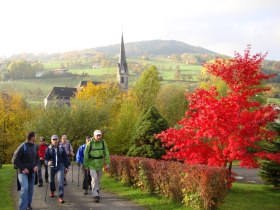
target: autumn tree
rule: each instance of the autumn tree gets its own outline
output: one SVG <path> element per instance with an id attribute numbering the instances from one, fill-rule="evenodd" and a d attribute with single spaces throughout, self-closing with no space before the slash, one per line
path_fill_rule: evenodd
<path id="1" fill-rule="evenodd" d="M 240 166 L 255 167 L 259 166 L 258 158 L 266 158 L 276 160 L 280 162 L 280 154 L 273 154 L 262 150 L 259 144 L 260 141 L 273 141 L 274 134 L 265 126 L 276 118 L 276 114 L 271 106 L 267 106 L 257 101 L 254 97 L 258 94 L 269 89 L 261 85 L 262 82 L 272 77 L 274 75 L 265 75 L 260 69 L 264 56 L 260 54 L 250 56 L 250 46 L 245 50 L 244 57 L 237 52 L 234 59 L 227 60 L 223 59 L 216 59 L 214 63 L 209 63 L 205 65 L 208 72 L 222 79 L 228 87 L 226 96 L 219 96 L 217 88 L 213 87 L 208 90 L 202 89 L 198 89 L 193 93 L 188 95 L 189 105 L 189 109 L 186 113 L 186 117 L 177 123 L 181 126 L 179 129 L 171 128 L 158 135 L 165 147 L 169 148 L 164 158 L 169 159 L 176 159 L 191 164 L 203 164 L 226 167 L 229 164 L 229 173 L 231 173 L 232 160 L 240 160 Z"/>
<path id="2" fill-rule="evenodd" d="M 156 99 L 155 105 L 158 110 L 163 117 L 167 120 L 169 125 L 172 126 L 176 125 L 179 120 L 183 118 L 188 105 L 188 102 L 185 96 L 186 92 L 184 88 L 175 86 L 166 85 L 162 87 L 161 88 Z"/>
<path id="3" fill-rule="evenodd" d="M 134 128 L 141 115 L 141 109 L 137 106 L 137 102 L 135 96 L 129 91 L 127 92 L 123 92 L 122 94 L 120 106 L 116 115 L 110 117 L 109 127 L 109 131 L 105 136 L 105 138 L 111 140 L 107 142 L 111 154 L 125 155 L 128 151 L 132 143 L 131 141 L 133 134 Z"/>
<path id="4" fill-rule="evenodd" d="M 133 90 L 136 96 L 138 103 L 139 107 L 143 110 L 148 108 L 153 105 L 154 105 L 155 100 L 160 88 L 159 73 L 156 67 L 155 66 L 151 66 L 146 70 L 144 71 L 139 79 L 136 84 Z"/>
<path id="5" fill-rule="evenodd" d="M 15 150 L 21 143 L 25 141 L 25 137 L 26 131 L 24 125 L 26 122 L 32 118 L 31 111 L 27 106 L 22 96 L 17 93 L 12 91 L 6 92 L 0 92 L 0 128 L 1 132 L 0 141 L 1 153 L 0 152 L 2 161 L 8 163 L 12 155 Z"/>

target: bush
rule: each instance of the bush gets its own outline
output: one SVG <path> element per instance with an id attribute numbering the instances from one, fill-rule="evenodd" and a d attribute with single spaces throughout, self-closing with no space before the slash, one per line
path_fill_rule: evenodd
<path id="1" fill-rule="evenodd" d="M 143 190 L 152 194 L 159 194 L 183 203 L 187 206 L 190 206 L 194 208 L 205 209 L 213 209 L 217 207 L 225 197 L 227 193 L 228 172 L 225 168 L 211 167 L 203 165 L 188 165 L 172 161 L 166 161 L 135 157 L 135 158 L 120 156 L 111 156 L 111 166 L 109 171 L 109 175 L 129 184 L 140 187 Z"/>

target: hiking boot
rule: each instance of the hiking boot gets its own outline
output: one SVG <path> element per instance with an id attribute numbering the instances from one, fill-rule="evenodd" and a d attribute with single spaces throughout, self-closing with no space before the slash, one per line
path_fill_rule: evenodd
<path id="1" fill-rule="evenodd" d="M 99 202 L 100 198 L 99 196 L 95 196 L 94 198 L 94 202 L 97 203 Z"/>
<path id="2" fill-rule="evenodd" d="M 32 210 L 32 208 L 30 204 L 27 205 L 29 206 L 25 209 L 28 210 Z"/>
<path id="3" fill-rule="evenodd" d="M 86 189 L 84 192 L 84 195 L 87 195 L 88 193 Z"/>
<path id="4" fill-rule="evenodd" d="M 54 192 L 51 192 L 50 195 L 51 198 L 55 197 L 54 196 Z"/>
<path id="5" fill-rule="evenodd" d="M 64 204 L 64 202 L 63 198 L 60 198 L 59 196 L 58 201 L 58 202 L 62 204 L 63 202 Z"/>

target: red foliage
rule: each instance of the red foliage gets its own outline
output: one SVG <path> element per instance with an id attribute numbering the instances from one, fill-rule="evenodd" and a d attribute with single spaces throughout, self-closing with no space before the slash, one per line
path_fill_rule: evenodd
<path id="1" fill-rule="evenodd" d="M 213 63 L 206 64 L 205 66 L 209 72 L 225 81 L 228 86 L 228 91 L 226 96 L 222 97 L 218 97 L 217 89 L 213 86 L 210 90 L 198 89 L 193 93 L 187 96 L 190 104 L 185 118 L 178 122 L 180 129 L 171 128 L 156 136 L 161 139 L 164 147 L 168 148 L 166 155 L 162 158 L 179 160 L 191 164 L 204 164 L 216 166 L 226 166 L 228 162 L 235 160 L 241 160 L 240 166 L 254 167 L 258 167 L 257 157 L 264 157 L 276 160 L 280 160 L 280 154 L 274 155 L 264 153 L 258 144 L 261 140 L 268 139 L 272 141 L 275 134 L 266 128 L 267 123 L 273 121 L 276 117 L 276 111 L 274 111 L 272 106 L 266 106 L 257 101 L 254 96 L 270 89 L 261 85 L 262 81 L 270 78 L 274 75 L 265 75 L 260 69 L 260 65 L 264 58 L 260 53 L 250 57 L 250 46 L 245 51 L 243 58 L 240 54 L 236 53 L 235 58 L 231 60 L 218 59 Z"/>
<path id="2" fill-rule="evenodd" d="M 185 204 L 187 206 L 202 209 L 213 209 L 220 205 L 227 194 L 227 183 L 229 183 L 227 170 L 219 167 L 211 167 L 203 165 L 188 165 L 173 161 L 166 161 L 135 157 L 117 156 L 111 156 L 111 166 L 108 171 L 108 174 L 113 177 L 123 181 L 131 185 L 139 186 L 143 190 L 153 194 L 160 194 L 167 197 Z"/>

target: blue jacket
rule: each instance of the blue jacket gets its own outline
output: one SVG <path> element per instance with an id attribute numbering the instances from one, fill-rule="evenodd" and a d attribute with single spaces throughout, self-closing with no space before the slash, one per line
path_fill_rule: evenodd
<path id="1" fill-rule="evenodd" d="M 55 167 L 63 165 L 66 168 L 68 168 L 69 164 L 68 155 L 66 153 L 65 148 L 64 150 L 63 146 L 58 146 L 56 150 L 53 145 L 49 145 L 51 146 L 48 146 L 45 155 L 45 161 L 52 161 L 52 166 Z"/>
<path id="2" fill-rule="evenodd" d="M 86 144 L 82 145 L 81 145 L 78 150 L 76 154 L 76 162 L 79 163 L 83 165 L 84 163 L 84 153 L 86 146 Z"/>

